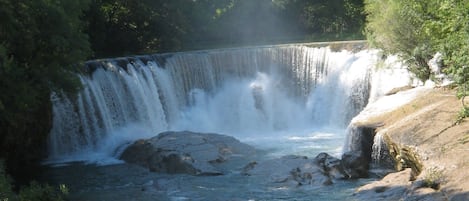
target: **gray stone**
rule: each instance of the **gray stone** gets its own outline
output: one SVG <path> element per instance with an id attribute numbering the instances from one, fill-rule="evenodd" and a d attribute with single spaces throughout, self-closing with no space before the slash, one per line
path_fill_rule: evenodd
<path id="1" fill-rule="evenodd" d="M 350 152 L 347 152 L 342 155 L 342 162 L 345 173 L 348 175 L 348 178 L 364 178 L 368 177 L 369 165 L 370 161 L 368 157 L 364 155 L 361 151 L 354 151 Z"/>
<path id="2" fill-rule="evenodd" d="M 327 175 L 333 179 L 343 179 L 347 178 L 347 175 L 343 168 L 342 162 L 341 160 L 331 156 L 329 154 L 325 153 L 321 153 L 316 156 L 315 160 L 317 165 L 322 168 Z"/>
<path id="3" fill-rule="evenodd" d="M 125 149 L 120 158 L 128 163 L 134 163 L 146 167 L 155 172 L 176 173 L 182 173 L 194 175 L 218 175 L 222 174 L 230 168 L 241 164 L 246 164 L 249 156 L 255 154 L 256 150 L 250 146 L 242 143 L 233 137 L 223 135 L 206 133 L 196 133 L 187 131 L 175 132 L 170 132 L 161 133 L 157 136 L 147 140 L 139 140 Z"/>
<path id="4" fill-rule="evenodd" d="M 302 186 L 306 185 L 311 186 L 316 186 L 331 185 L 334 179 L 346 178 L 340 165 L 340 160 L 333 157 L 325 153 L 321 153 L 315 159 L 309 159 L 308 157 L 291 155 L 279 158 L 256 162 L 249 163 L 243 170 L 242 174 L 252 176 L 262 177 L 266 179 L 266 182 L 271 183 L 283 184 L 289 186 Z"/>

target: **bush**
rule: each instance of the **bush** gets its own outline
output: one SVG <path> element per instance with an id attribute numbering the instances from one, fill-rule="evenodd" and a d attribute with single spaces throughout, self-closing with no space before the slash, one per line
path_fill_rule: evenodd
<path id="1" fill-rule="evenodd" d="M 60 185 L 58 189 L 54 189 L 54 188 L 46 184 L 40 184 L 36 182 L 31 182 L 31 184 L 21 189 L 17 195 L 13 192 L 11 183 L 12 181 L 10 177 L 6 174 L 4 166 L 2 161 L 0 161 L 0 201 L 63 201 L 65 196 L 68 194 L 68 190 L 64 185 Z"/>
<path id="2" fill-rule="evenodd" d="M 425 21 L 428 7 L 427 1 L 409 0 L 366 0 L 365 10 L 368 15 L 366 27 L 365 31 L 368 39 L 372 45 L 381 49 L 386 53 L 399 55 L 409 67 L 409 71 L 415 74 L 422 82 L 430 78 L 430 70 L 428 66 L 427 61 L 433 57 L 434 51 L 431 47 L 433 47 L 426 34 L 422 25 Z"/>
<path id="3" fill-rule="evenodd" d="M 13 200 L 14 194 L 12 191 L 11 180 L 6 173 L 4 168 L 3 165 L 3 161 L 0 161 L 0 201 L 6 201 Z"/>
<path id="4" fill-rule="evenodd" d="M 469 54 L 466 53 L 469 48 L 469 1 L 453 0 L 430 0 L 426 1 L 414 0 L 365 0 L 365 8 L 367 15 L 366 34 L 372 45 L 382 49 L 387 53 L 396 54 L 402 57 L 409 67 L 410 71 L 423 81 L 432 76 L 427 63 L 430 58 L 438 52 L 442 54 L 443 72 L 452 77 L 455 82 L 458 86 L 458 97 L 463 99 L 463 111 L 461 111 L 460 118 L 464 118 L 468 116 L 467 108 L 464 104 L 464 97 L 468 95 L 466 87 L 469 83 Z"/>
<path id="5" fill-rule="evenodd" d="M 424 177 L 422 187 L 426 187 L 431 188 L 437 190 L 440 188 L 440 184 L 444 181 L 443 171 L 435 167 L 431 167 L 433 168 L 430 168 Z"/>

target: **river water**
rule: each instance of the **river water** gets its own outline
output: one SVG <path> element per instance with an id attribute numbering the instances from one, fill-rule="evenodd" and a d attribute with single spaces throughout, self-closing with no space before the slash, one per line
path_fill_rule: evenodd
<path id="1" fill-rule="evenodd" d="M 209 177 L 205 176 L 171 175 L 149 172 L 137 166 L 125 164 L 118 159 L 125 147 L 137 139 L 152 137 L 161 132 L 169 130 L 185 130 L 226 134 L 236 138 L 259 149 L 259 153 L 253 160 L 262 160 L 294 154 L 313 158 L 322 151 L 340 158 L 344 145 L 350 120 L 366 106 L 392 88 L 407 85 L 412 81 L 404 67 L 391 59 L 383 60 L 377 50 L 347 51 L 332 51 L 329 47 L 316 48 L 298 44 L 288 45 L 200 51 L 151 55 L 89 61 L 84 74 L 79 76 L 85 88 L 75 97 L 68 97 L 58 94 L 52 95 L 54 119 L 49 141 L 49 158 L 43 163 L 49 166 L 42 179 L 55 184 L 64 184 L 70 188 L 72 200 L 342 200 L 349 199 L 355 188 L 370 180 L 336 181 L 330 186 L 304 186 L 294 187 L 268 183 L 262 178 L 239 175 L 242 164 L 226 175 Z"/>
<path id="2" fill-rule="evenodd" d="M 150 172 L 146 169 L 139 166 L 126 163 L 101 166 L 93 164 L 72 163 L 65 166 L 50 168 L 44 173 L 44 178 L 53 185 L 65 184 L 70 190 L 70 200 L 126 200 L 155 200 L 168 201 L 187 200 L 200 201 L 255 200 L 302 200 L 306 201 L 313 200 L 353 200 L 352 194 L 358 186 L 365 184 L 374 179 L 344 180 L 336 180 L 331 186 L 314 186 L 308 185 L 298 186 L 282 183 L 271 183 L 265 178 L 257 176 L 246 176 L 240 174 L 240 167 L 227 174 L 219 176 L 206 176 L 172 175 Z"/>

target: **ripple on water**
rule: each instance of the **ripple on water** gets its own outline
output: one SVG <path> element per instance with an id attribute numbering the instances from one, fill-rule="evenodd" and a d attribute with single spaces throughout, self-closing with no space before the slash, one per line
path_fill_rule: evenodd
<path id="1" fill-rule="evenodd" d="M 294 187 L 280 183 L 268 183 L 265 178 L 250 176 L 244 176 L 236 172 L 220 176 L 209 176 L 171 175 L 151 172 L 136 165 L 124 164 L 119 164 L 104 166 L 89 165 L 81 163 L 74 163 L 67 166 L 48 168 L 45 172 L 42 179 L 54 185 L 65 184 L 70 190 L 70 200 L 111 200 L 115 201 L 142 200 L 160 200 L 164 201 L 183 200 L 284 200 L 345 200 L 351 196 L 357 186 L 363 184 L 363 180 L 351 181 L 336 181 L 332 186 L 308 186 Z"/>

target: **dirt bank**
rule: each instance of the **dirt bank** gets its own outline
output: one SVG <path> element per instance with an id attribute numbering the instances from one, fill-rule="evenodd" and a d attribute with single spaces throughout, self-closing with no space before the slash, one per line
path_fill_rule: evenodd
<path id="1" fill-rule="evenodd" d="M 358 189 L 354 197 L 358 200 L 368 199 L 375 200 L 469 200 L 469 119 L 456 123 L 461 106 L 461 102 L 455 96 L 455 90 L 446 88 L 436 88 L 421 92 L 414 100 L 394 110 L 377 115 L 355 123 L 359 125 L 379 125 L 375 132 L 382 134 L 383 138 L 388 140 L 388 144 L 393 144 L 395 151 L 394 157 L 398 163 L 406 163 L 410 161 L 404 161 L 403 150 L 416 155 L 416 162 L 422 165 L 421 172 L 412 179 L 410 170 L 404 168 L 410 166 L 405 164 L 401 167 L 406 171 L 391 174 L 379 181 L 369 184 Z"/>

